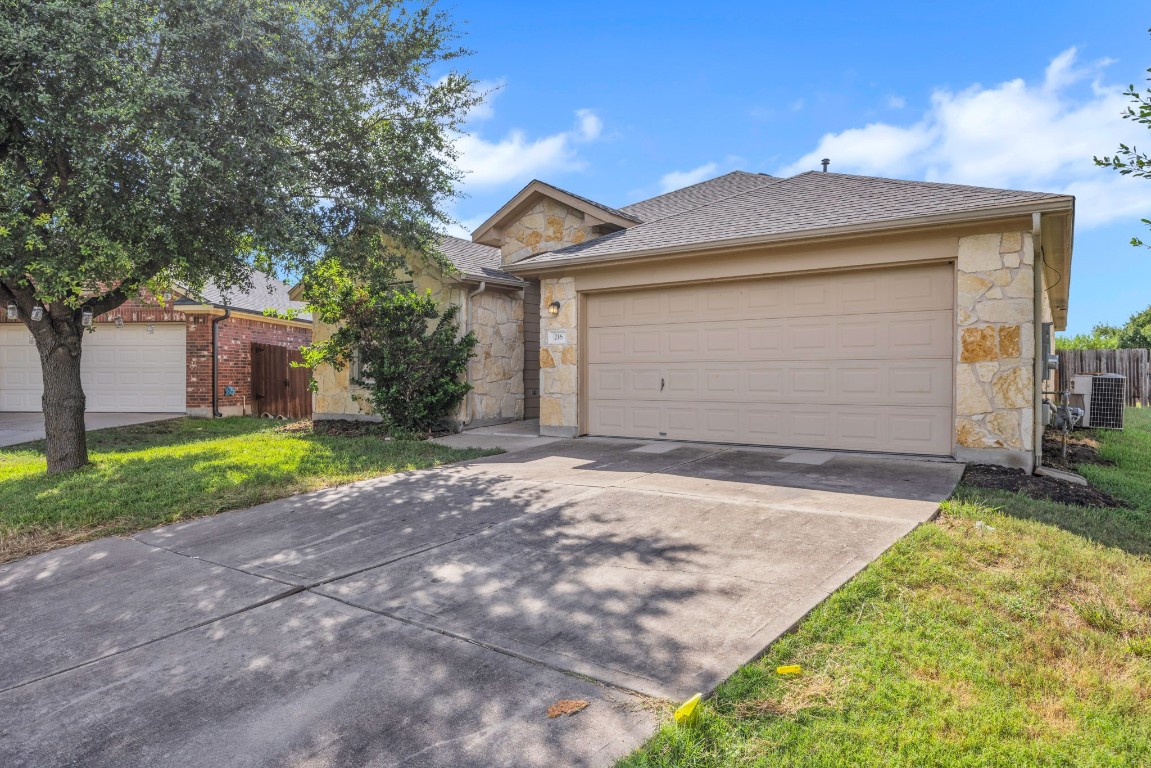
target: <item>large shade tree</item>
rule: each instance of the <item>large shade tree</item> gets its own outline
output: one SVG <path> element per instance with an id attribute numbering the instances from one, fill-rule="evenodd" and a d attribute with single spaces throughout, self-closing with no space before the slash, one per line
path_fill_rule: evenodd
<path id="1" fill-rule="evenodd" d="M 451 139 L 463 116 L 477 99 L 470 77 L 450 69 L 460 50 L 448 18 L 429 3 L 388 0 L 17 0 L 0 6 L 0 305 L 14 304 L 36 343 L 42 365 L 48 470 L 53 473 L 87 464 L 80 368 L 86 310 L 99 316 L 146 289 L 161 290 L 170 284 L 245 287 L 253 269 L 299 271 L 321 258 L 356 265 L 397 259 L 384 243 L 434 255 L 434 231 L 456 180 Z"/>

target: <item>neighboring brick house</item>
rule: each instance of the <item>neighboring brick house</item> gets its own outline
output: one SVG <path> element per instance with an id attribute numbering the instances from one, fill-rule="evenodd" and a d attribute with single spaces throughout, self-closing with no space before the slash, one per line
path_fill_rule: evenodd
<path id="1" fill-rule="evenodd" d="M 475 230 L 471 243 L 446 237 L 443 249 L 458 266 L 458 275 L 429 277 L 442 301 L 459 304 L 477 332 L 498 340 L 498 351 L 482 348 L 469 376 L 476 388 L 470 408 L 474 423 L 539 414 L 541 435 L 589 435 L 944 456 L 1031 468 L 1041 461 L 1042 384 L 1048 373 L 1042 350 L 1066 324 L 1074 218 L 1073 196 L 813 172 L 786 178 L 735 172 L 617 209 L 534 180 Z M 316 417 L 362 415 L 345 372 L 317 371 Z M 499 285 L 500 305 L 493 311 L 469 296 L 487 275 Z M 507 351 L 505 340 L 520 338 L 523 356 Z M 513 407 L 516 392 L 522 392 L 523 408 Z"/>
<path id="2" fill-rule="evenodd" d="M 289 299 L 287 285 L 259 272 L 253 278 L 253 288 L 244 294 L 233 290 L 226 296 L 211 285 L 195 296 L 178 288 L 167 302 L 144 295 L 94 319 L 94 332 L 84 338 L 82 376 L 89 412 L 183 412 L 195 417 L 213 416 L 213 320 L 217 335 L 217 379 L 215 413 L 236 416 L 254 411 L 251 383 L 251 346 L 253 342 L 296 348 L 311 342 L 311 320 L 307 315 L 294 319 L 263 316 L 264 309 L 301 310 L 303 305 Z M 0 411 L 40 411 L 41 387 L 39 358 L 22 321 L 0 321 Z"/>

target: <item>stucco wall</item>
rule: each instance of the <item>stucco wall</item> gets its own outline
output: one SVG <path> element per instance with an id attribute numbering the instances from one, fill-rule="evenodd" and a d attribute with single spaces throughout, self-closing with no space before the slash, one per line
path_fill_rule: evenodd
<path id="1" fill-rule="evenodd" d="M 472 405 L 472 424 L 523 418 L 523 303 L 519 291 L 497 290 L 490 288 L 472 299 L 473 329 L 478 340 L 469 369 L 469 378 L 474 390 L 468 396 Z M 314 399 L 314 419 L 350 418 L 375 418 L 365 390 L 350 383 L 350 369 L 335 370 L 330 366 L 320 366 L 314 371 L 317 387 Z M 422 266 L 413 266 L 410 276 L 417 292 L 430 291 L 440 307 L 455 305 L 463 308 L 457 317 L 463 331 L 468 295 L 476 286 L 456 282 Z M 316 321 L 314 332 L 315 341 L 323 341 L 330 337 L 333 327 Z M 461 403 L 454 420 L 462 423 L 468 416 L 467 402 Z"/>
<path id="2" fill-rule="evenodd" d="M 574 280 L 569 277 L 543 279 L 541 283 L 541 298 L 540 381 L 541 386 L 540 407 L 540 434 L 553 436 L 576 436 L 578 429 L 578 305 Z M 558 331 L 566 335 L 565 343 L 549 343 L 549 333 Z M 549 306 L 554 300 L 560 303 L 559 313 L 555 316 L 550 315 Z"/>
<path id="3" fill-rule="evenodd" d="M 958 357 L 956 367 L 956 454 L 959 458 L 1030 467 L 1033 444 L 1034 314 L 1033 251 L 1030 233 L 1015 232 L 999 234 L 983 234 L 960 238 L 957 263 L 957 341 Z"/>

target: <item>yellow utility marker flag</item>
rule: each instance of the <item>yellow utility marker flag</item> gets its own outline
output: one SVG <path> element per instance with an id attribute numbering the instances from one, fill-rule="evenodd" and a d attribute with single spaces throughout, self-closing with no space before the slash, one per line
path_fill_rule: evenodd
<path id="1" fill-rule="evenodd" d="M 690 724 L 694 723 L 697 717 L 697 707 L 701 700 L 702 694 L 697 693 L 678 708 L 674 714 L 674 719 L 677 724 Z"/>
<path id="2" fill-rule="evenodd" d="M 800 674 L 802 670 L 801 666 L 797 664 L 787 665 L 776 667 L 777 674 L 782 675 L 791 675 Z"/>

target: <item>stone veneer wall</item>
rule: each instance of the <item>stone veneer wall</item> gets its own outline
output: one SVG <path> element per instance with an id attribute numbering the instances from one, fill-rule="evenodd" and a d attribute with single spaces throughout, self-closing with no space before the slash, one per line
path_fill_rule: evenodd
<path id="1" fill-rule="evenodd" d="M 1004 463 L 1031 469 L 1033 442 L 1034 314 L 1033 251 L 1031 234 L 1017 232 L 960 237 L 958 255 L 957 315 L 958 357 L 956 368 L 956 454 L 959 459 Z"/>
<path id="2" fill-rule="evenodd" d="M 523 303 L 519 292 L 489 290 L 472 299 L 473 329 L 478 340 L 469 369 L 469 377 L 474 389 L 469 395 L 473 406 L 472 424 L 523 418 Z M 338 371 L 329 366 L 321 366 L 314 371 L 317 387 L 314 402 L 314 417 L 319 419 L 358 418 L 375 419 L 366 391 L 350 383 L 351 373 L 347 366 Z M 429 290 L 440 307 L 452 304 L 463 308 L 458 317 L 462 329 L 466 323 L 465 313 L 468 294 L 475 286 L 446 282 L 441 274 L 420 265 L 411 267 L 411 278 L 416 290 L 421 292 Z M 317 321 L 315 328 L 315 341 L 321 341 L 330 337 L 333 328 Z M 466 403 L 462 403 L 455 417 L 461 423 L 467 416 Z"/>
<path id="3" fill-rule="evenodd" d="M 585 224 L 584 213 L 550 198 L 542 198 L 517 221 L 506 229 L 502 237 L 501 253 L 505 264 L 513 263 L 535 254 L 582 242 L 597 235 L 593 231 L 593 227 Z"/>
<path id="4" fill-rule="evenodd" d="M 578 312 L 574 279 L 569 277 L 544 279 L 541 284 L 540 379 L 540 435 L 572 437 L 578 433 L 578 356 L 577 352 Z M 566 331 L 566 344 L 548 344 L 548 331 Z M 547 307 L 554 301 L 560 301 L 560 311 L 554 318 Z"/>

